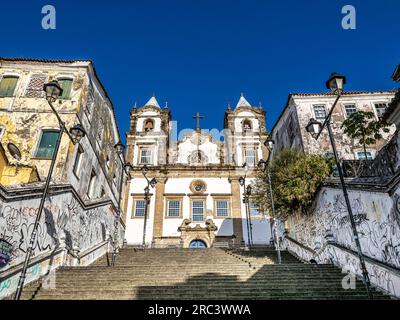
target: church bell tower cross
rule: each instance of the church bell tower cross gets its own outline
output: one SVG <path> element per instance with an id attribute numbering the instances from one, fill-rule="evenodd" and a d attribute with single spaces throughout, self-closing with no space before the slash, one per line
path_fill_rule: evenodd
<path id="1" fill-rule="evenodd" d="M 193 119 L 196 119 L 196 131 L 200 132 L 198 131 L 202 130 L 200 128 L 200 119 L 203 119 L 204 117 L 205 116 L 201 116 L 198 111 L 196 115 L 197 116 L 192 116 Z"/>

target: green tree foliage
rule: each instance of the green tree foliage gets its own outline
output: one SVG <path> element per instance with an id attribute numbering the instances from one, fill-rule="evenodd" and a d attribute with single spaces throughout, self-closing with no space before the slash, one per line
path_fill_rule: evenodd
<path id="1" fill-rule="evenodd" d="M 370 145 L 375 144 L 378 140 L 382 139 L 381 131 L 387 133 L 389 132 L 388 125 L 382 121 L 375 120 L 375 116 L 373 112 L 357 111 L 349 116 L 342 124 L 342 128 L 344 129 L 344 133 L 353 139 L 358 139 L 363 148 L 365 156 L 365 159 L 367 159 L 367 146 Z"/>
<path id="2" fill-rule="evenodd" d="M 308 209 L 313 203 L 315 195 L 319 187 L 324 180 L 331 172 L 332 164 L 332 160 L 319 155 L 307 155 L 298 150 L 282 149 L 275 157 L 270 166 L 272 186 L 274 197 L 276 213 L 278 217 L 283 218 L 296 212 L 306 213 Z M 267 213 L 271 212 L 271 206 L 268 177 L 267 172 L 260 171 L 253 185 L 254 200 L 262 212 Z"/>

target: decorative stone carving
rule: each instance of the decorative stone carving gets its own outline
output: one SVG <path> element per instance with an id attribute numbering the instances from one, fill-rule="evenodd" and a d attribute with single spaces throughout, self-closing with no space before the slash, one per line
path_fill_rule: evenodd
<path id="1" fill-rule="evenodd" d="M 198 164 L 204 165 L 208 163 L 208 158 L 203 151 L 199 150 L 195 150 L 189 155 L 188 160 L 189 165 Z"/>
<path id="2" fill-rule="evenodd" d="M 178 229 L 181 233 L 181 243 L 184 248 L 188 248 L 190 244 L 193 240 L 201 240 L 206 243 L 207 247 L 211 247 L 215 240 L 215 234 L 214 232 L 218 229 L 212 219 L 207 219 L 205 222 L 205 227 L 203 227 L 199 224 L 196 224 L 193 228 L 189 225 L 193 222 L 189 219 L 184 219 L 181 225 Z"/>
<path id="3" fill-rule="evenodd" d="M 190 185 L 190 189 L 192 192 L 193 193 L 199 193 L 199 194 L 203 193 L 207 190 L 207 186 L 205 182 L 202 180 L 193 180 Z"/>

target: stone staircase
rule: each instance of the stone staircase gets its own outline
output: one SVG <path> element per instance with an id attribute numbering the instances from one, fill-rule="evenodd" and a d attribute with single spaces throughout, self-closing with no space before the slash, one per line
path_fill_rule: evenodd
<path id="1" fill-rule="evenodd" d="M 250 251 L 220 249 L 216 248 L 206 249 L 141 249 L 127 248 L 121 250 L 117 257 L 116 267 L 108 267 L 108 256 L 103 257 L 90 266 L 84 267 L 67 267 L 56 270 L 55 289 L 44 289 L 39 281 L 29 285 L 24 290 L 22 299 L 172 299 L 176 300 L 183 299 L 367 299 L 363 282 L 357 281 L 355 290 L 344 290 L 341 285 L 344 274 L 332 265 L 320 265 L 304 264 L 287 252 L 282 252 L 282 265 L 276 264 L 276 252 L 270 249 L 258 249 Z M 386 299 L 390 298 L 374 290 L 374 299 Z"/>

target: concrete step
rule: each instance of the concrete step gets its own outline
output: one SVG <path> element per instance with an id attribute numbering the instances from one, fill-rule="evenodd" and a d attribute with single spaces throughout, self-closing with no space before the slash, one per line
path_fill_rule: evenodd
<path id="1" fill-rule="evenodd" d="M 262 248 L 252 251 L 213 249 L 201 250 L 179 249 L 162 249 L 136 250 L 129 248 L 119 251 L 115 267 L 108 267 L 107 262 L 111 256 L 97 260 L 92 266 L 60 268 L 56 271 L 55 290 L 47 290 L 41 287 L 39 282 L 33 283 L 25 287 L 23 299 L 181 299 L 337 299 L 366 299 L 365 288 L 361 281 L 356 281 L 356 290 L 344 290 L 341 285 L 344 274 L 332 265 L 318 265 L 304 264 L 287 252 L 282 252 L 283 264 L 276 264 L 276 251 Z M 389 297 L 376 292 L 376 299 L 385 299 Z"/>

